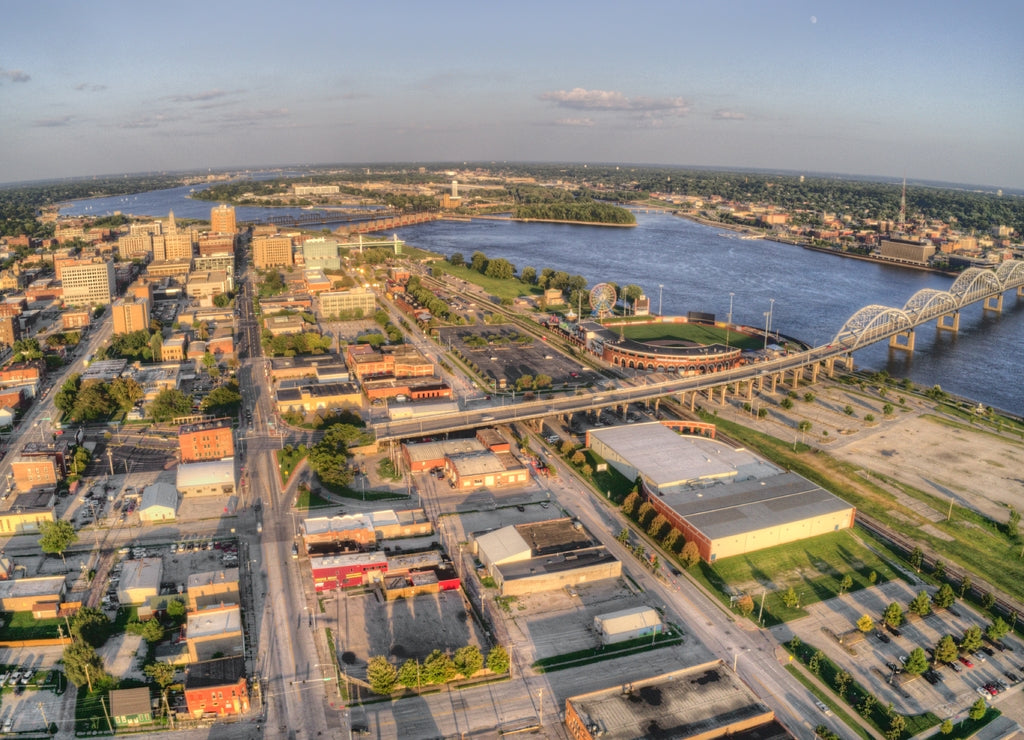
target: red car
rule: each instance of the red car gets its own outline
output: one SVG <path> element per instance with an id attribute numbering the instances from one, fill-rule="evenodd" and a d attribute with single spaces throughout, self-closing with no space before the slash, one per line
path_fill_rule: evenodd
<path id="1" fill-rule="evenodd" d="M 973 668 L 973 663 L 967 658 L 963 656 L 959 656 L 959 660 L 962 664 L 968 668 Z"/>

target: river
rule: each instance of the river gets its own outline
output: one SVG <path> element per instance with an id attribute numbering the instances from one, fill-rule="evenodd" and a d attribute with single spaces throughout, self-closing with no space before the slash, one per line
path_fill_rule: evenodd
<path id="1" fill-rule="evenodd" d="M 585 276 L 590 286 L 603 282 L 640 285 L 651 299 L 652 310 L 676 315 L 692 311 L 711 313 L 723 321 L 729 313 L 731 292 L 734 322 L 764 328 L 770 310 L 771 329 L 816 345 L 828 343 L 857 310 L 872 304 L 901 308 L 914 293 L 925 288 L 947 290 L 954 279 L 943 275 L 837 256 L 764 240 L 742 240 L 727 232 L 660 212 L 639 212 L 635 229 L 501 221 L 435 222 L 398 229 L 397 234 L 410 245 L 447 255 L 459 251 L 468 259 L 478 249 L 491 258 L 505 258 L 517 266 L 547 267 Z M 934 386 L 1019 415 L 1024 414 L 1024 386 L 1019 379 L 1024 353 L 1024 302 L 1007 293 L 1002 315 L 986 313 L 977 304 L 962 312 L 960 333 L 937 332 L 932 323 L 918 329 L 914 353 L 889 349 L 885 342 L 855 352 L 856 366 L 909 378 L 919 385 Z M 125 213 L 163 217 L 172 209 L 177 217 L 208 218 L 212 203 L 189 199 L 189 186 L 130 195 L 79 201 L 61 209 L 64 214 L 99 215 L 119 210 Z M 239 208 L 238 220 L 252 220 L 301 209 Z"/>

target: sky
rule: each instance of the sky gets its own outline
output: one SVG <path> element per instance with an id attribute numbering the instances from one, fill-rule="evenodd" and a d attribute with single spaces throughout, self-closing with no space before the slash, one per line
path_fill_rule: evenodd
<path id="1" fill-rule="evenodd" d="M 134 172 L 235 168 L 290 164 L 483 161 L 622 163 L 828 172 L 1024 189 L 1024 3 L 1017 1 L 746 0 L 634 2 L 519 0 L 515 3 L 315 0 L 293 3 L 222 0 L 195 2 L 3 0 L 0 9 L 0 182 Z"/>

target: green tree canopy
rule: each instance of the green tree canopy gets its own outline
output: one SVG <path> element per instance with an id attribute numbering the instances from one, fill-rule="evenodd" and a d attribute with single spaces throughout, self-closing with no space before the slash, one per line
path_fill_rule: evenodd
<path id="1" fill-rule="evenodd" d="M 508 672 L 510 667 L 510 658 L 507 651 L 500 645 L 495 645 L 489 652 L 487 658 L 487 668 L 495 674 L 503 674 Z"/>
<path id="2" fill-rule="evenodd" d="M 75 402 L 70 414 L 71 420 L 89 422 L 109 418 L 118 405 L 108 392 L 109 385 L 100 381 L 81 386 L 76 396 Z"/>
<path id="3" fill-rule="evenodd" d="M 978 650 L 982 644 L 982 631 L 980 626 L 976 625 L 972 625 L 966 629 L 961 640 L 960 645 L 961 650 L 965 652 L 972 653 Z"/>
<path id="4" fill-rule="evenodd" d="M 874 622 L 871 616 L 867 614 L 864 614 L 858 619 L 857 624 L 858 630 L 863 633 L 871 632 L 874 628 Z"/>
<path id="5" fill-rule="evenodd" d="M 77 687 L 81 687 L 91 683 L 94 690 L 98 687 L 110 683 L 110 677 L 106 672 L 101 658 L 97 653 L 94 647 L 86 642 L 79 640 L 67 645 L 62 653 L 65 676 Z"/>
<path id="6" fill-rule="evenodd" d="M 231 380 L 211 390 L 199 405 L 204 413 L 222 417 L 227 416 L 237 416 L 242 403 L 242 397 L 238 381 Z"/>
<path id="7" fill-rule="evenodd" d="M 368 682 L 373 692 L 380 695 L 386 695 L 391 693 L 398 681 L 398 670 L 383 656 L 373 656 L 368 661 L 366 670 Z"/>
<path id="8" fill-rule="evenodd" d="M 82 607 L 71 617 L 69 623 L 72 637 L 76 640 L 82 640 L 92 646 L 97 648 L 102 646 L 110 635 L 112 624 L 104 612 L 94 607 Z"/>
<path id="9" fill-rule="evenodd" d="M 947 634 L 941 638 L 934 648 L 934 661 L 949 664 L 953 663 L 957 659 L 958 653 L 958 647 L 952 635 Z"/>
<path id="10" fill-rule="evenodd" d="M 883 620 L 885 624 L 891 627 L 896 628 L 902 625 L 904 621 L 904 616 L 902 608 L 897 602 L 891 602 L 886 608 L 883 614 Z"/>
<path id="11" fill-rule="evenodd" d="M 147 407 L 147 413 L 155 422 L 166 422 L 178 417 L 185 416 L 192 412 L 192 399 L 177 388 L 169 388 L 161 391 Z"/>
<path id="12" fill-rule="evenodd" d="M 927 670 L 929 665 L 927 656 L 923 648 L 917 647 L 912 650 L 908 656 L 908 660 L 904 668 L 905 672 L 912 675 L 919 675 L 923 673 Z"/>
<path id="13" fill-rule="evenodd" d="M 948 583 L 943 583 L 932 598 L 932 603 L 935 608 L 948 608 L 954 604 L 956 597 L 951 585 Z"/>
<path id="14" fill-rule="evenodd" d="M 458 675 L 458 671 L 455 666 L 453 661 L 447 654 L 435 649 L 427 657 L 424 661 L 421 672 L 425 683 L 438 684 L 444 684 L 452 680 Z"/>
<path id="15" fill-rule="evenodd" d="M 474 645 L 467 645 L 456 650 L 453 660 L 455 666 L 459 673 L 465 677 L 470 678 L 483 667 L 484 660 L 479 648 Z"/>
<path id="16" fill-rule="evenodd" d="M 144 673 L 151 678 L 160 688 L 163 691 L 174 682 L 175 667 L 168 662 L 158 661 L 147 665 L 144 667 Z"/>
<path id="17" fill-rule="evenodd" d="M 985 635 L 992 641 L 1000 640 L 1008 634 L 1010 630 L 1009 626 L 1002 617 L 996 616 L 991 624 L 985 629 Z"/>
<path id="18" fill-rule="evenodd" d="M 908 606 L 908 611 L 922 617 L 927 616 L 931 611 L 931 600 L 926 591 L 922 590 L 911 601 Z"/>
<path id="19" fill-rule="evenodd" d="M 144 390 L 140 384 L 133 378 L 125 376 L 121 376 L 113 380 L 109 387 L 109 395 L 123 411 L 127 411 L 144 398 Z"/>
<path id="20" fill-rule="evenodd" d="M 411 689 L 419 688 L 420 680 L 420 665 L 418 661 L 414 659 L 407 659 L 398 670 L 398 682 L 404 686 Z"/>
<path id="21" fill-rule="evenodd" d="M 78 535 L 71 523 L 65 520 L 43 521 L 39 526 L 40 536 L 38 542 L 42 551 L 49 554 L 58 554 L 62 556 L 67 549 L 78 540 Z"/>

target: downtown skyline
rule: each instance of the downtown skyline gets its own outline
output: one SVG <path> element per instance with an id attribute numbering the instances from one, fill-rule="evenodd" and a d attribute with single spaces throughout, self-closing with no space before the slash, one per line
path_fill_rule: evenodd
<path id="1" fill-rule="evenodd" d="M 1008 1 L 971 7 L 951 2 L 830 4 L 816 0 L 765 5 L 751 2 L 610 4 L 525 3 L 498 7 L 461 3 L 432 6 L 409 2 L 373 5 L 309 2 L 290 10 L 264 3 L 177 3 L 173 7 L 110 1 L 85 4 L 44 2 L 6 7 L 0 46 L 0 183 L 127 172 L 350 162 L 575 161 L 783 170 L 964 183 L 1013 189 L 1024 189 L 1024 153 L 1016 127 L 1024 112 L 1024 54 L 1015 34 L 1024 24 L 1024 8 Z"/>

